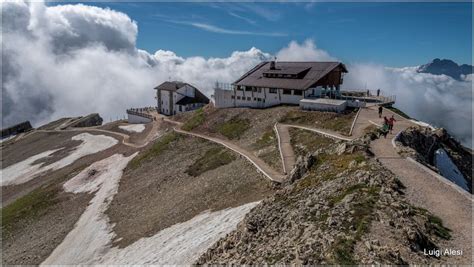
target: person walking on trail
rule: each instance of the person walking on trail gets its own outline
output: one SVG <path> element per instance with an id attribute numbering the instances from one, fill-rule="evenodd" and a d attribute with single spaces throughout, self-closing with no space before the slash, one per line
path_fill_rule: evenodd
<path id="1" fill-rule="evenodd" d="M 381 131 L 381 135 L 383 135 L 385 139 L 386 138 L 389 131 L 389 118 L 388 120 L 386 116 L 384 117 L 384 121 Z"/>
<path id="2" fill-rule="evenodd" d="M 378 110 L 379 118 L 381 118 L 382 117 L 383 107 L 381 106 L 379 106 Z"/>
<path id="3" fill-rule="evenodd" d="M 389 129 L 391 134 L 393 130 L 394 122 L 397 120 L 393 117 L 395 116 L 393 114 L 389 120 L 388 118 L 388 123 Z"/>

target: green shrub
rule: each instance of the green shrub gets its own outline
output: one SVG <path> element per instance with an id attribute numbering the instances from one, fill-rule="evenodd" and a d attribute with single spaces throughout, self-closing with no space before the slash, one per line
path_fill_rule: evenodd
<path id="1" fill-rule="evenodd" d="M 205 120 L 205 116 L 203 108 L 198 108 L 200 109 L 196 110 L 192 117 L 187 120 L 183 125 L 181 128 L 186 131 L 190 131 L 201 125 Z"/>
<path id="2" fill-rule="evenodd" d="M 274 131 L 273 128 L 264 133 L 255 143 L 253 146 L 256 148 L 254 149 L 261 149 L 269 146 L 274 145 L 278 146 L 277 139 Z"/>
<path id="3" fill-rule="evenodd" d="M 445 227 L 444 226 L 442 220 L 438 217 L 430 214 L 429 216 L 428 214 L 428 229 L 436 235 L 444 239 L 450 239 L 451 237 L 451 233 L 450 235 L 451 230 Z"/>
<path id="4" fill-rule="evenodd" d="M 206 151 L 204 155 L 196 160 L 193 164 L 189 166 L 185 172 L 190 175 L 196 177 L 203 173 L 217 168 L 228 164 L 237 158 L 230 152 L 226 149 L 221 147 L 215 147 L 217 148 L 212 148 Z"/>
<path id="5" fill-rule="evenodd" d="M 58 202 L 57 197 L 58 191 L 57 187 L 48 187 L 44 188 L 38 188 L 34 190 L 26 195 L 19 198 L 12 203 L 8 205 L 1 209 L 1 215 L 2 229 L 4 234 L 8 234 L 13 230 L 17 223 L 21 220 L 33 220 L 45 213 L 47 209 Z"/>
<path id="6" fill-rule="evenodd" d="M 221 134 L 229 139 L 235 139 L 239 138 L 242 134 L 250 128 L 250 121 L 247 119 L 243 119 L 236 117 L 233 118 L 217 126 L 217 131 Z"/>

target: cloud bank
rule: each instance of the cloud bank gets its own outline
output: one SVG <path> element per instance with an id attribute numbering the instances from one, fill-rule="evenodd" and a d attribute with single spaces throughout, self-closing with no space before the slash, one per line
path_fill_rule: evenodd
<path id="1" fill-rule="evenodd" d="M 126 107 L 155 106 L 153 87 L 168 79 L 186 81 L 200 87 L 206 94 L 211 95 L 215 81 L 231 82 L 261 61 L 276 57 L 280 60 L 314 60 L 323 61 L 338 60 L 335 56 L 319 48 L 310 40 L 300 43 L 293 41 L 273 55 L 254 48 L 244 51 L 236 51 L 226 58 L 181 57 L 172 51 L 157 50 L 153 55 L 136 47 L 137 23 L 124 14 L 112 10 L 78 4 L 74 5 L 46 6 L 42 3 L 7 2 L 3 4 L 2 99 L 2 126 L 8 126 L 29 119 L 35 126 L 63 116 L 77 116 L 92 112 L 98 112 L 107 120 L 123 117 Z M 471 131 L 472 119 L 472 75 L 468 75 L 464 81 L 457 81 L 447 76 L 417 73 L 415 67 L 393 68 L 371 64 L 345 62 L 349 69 L 349 74 L 345 77 L 344 88 L 380 88 L 387 94 L 397 94 L 397 106 L 415 118 L 446 128 L 467 145 L 472 147 Z"/>

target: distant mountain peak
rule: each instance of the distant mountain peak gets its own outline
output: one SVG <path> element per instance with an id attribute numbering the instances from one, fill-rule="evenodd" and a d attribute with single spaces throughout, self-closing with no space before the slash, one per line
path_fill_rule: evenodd
<path id="1" fill-rule="evenodd" d="M 465 75 L 474 73 L 472 65 L 465 64 L 459 65 L 455 62 L 449 59 L 443 59 L 435 58 L 432 62 L 420 66 L 417 70 L 417 72 L 422 73 L 428 73 L 436 75 L 441 75 L 443 74 L 451 77 L 457 80 L 462 80 L 461 75 Z"/>

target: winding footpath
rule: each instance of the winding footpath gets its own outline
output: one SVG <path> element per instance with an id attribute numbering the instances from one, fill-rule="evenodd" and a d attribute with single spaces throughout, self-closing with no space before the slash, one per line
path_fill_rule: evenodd
<path id="1" fill-rule="evenodd" d="M 457 245 L 451 249 L 463 249 L 463 255 L 449 258 L 451 263 L 466 264 L 470 264 L 473 257 L 472 250 L 472 197 L 469 193 L 464 191 L 445 178 L 410 158 L 401 157 L 397 152 L 393 138 L 400 132 L 411 126 L 417 125 L 410 121 L 400 116 L 387 109 L 384 109 L 383 116 L 389 116 L 394 115 L 397 121 L 395 124 L 393 134 L 389 134 L 386 139 L 382 138 L 372 141 L 370 146 L 377 159 L 388 169 L 394 173 L 406 187 L 405 191 L 407 201 L 416 206 L 423 207 L 442 219 L 445 226 L 452 230 L 451 234 L 452 238 L 449 243 Z M 381 123 L 377 111 L 377 107 L 362 109 L 354 130 L 355 134 L 361 135 L 364 128 L 373 123 Z"/>
<path id="2" fill-rule="evenodd" d="M 284 124 L 276 123 L 274 127 L 277 136 L 280 155 L 282 160 L 283 170 L 285 174 L 288 174 L 293 168 L 296 162 L 296 158 L 291 144 L 291 139 L 289 131 L 289 126 Z"/>
<path id="3" fill-rule="evenodd" d="M 281 183 L 285 180 L 286 176 L 276 171 L 262 160 L 256 156 L 251 152 L 246 150 L 239 146 L 233 143 L 226 140 L 220 138 L 212 137 L 206 135 L 193 132 L 187 131 L 181 129 L 182 123 L 164 118 L 163 119 L 164 121 L 172 123 L 178 126 L 173 128 L 173 130 L 179 133 L 201 138 L 216 143 L 225 147 L 239 154 L 245 158 L 257 168 L 259 172 L 260 172 L 273 182 Z"/>

